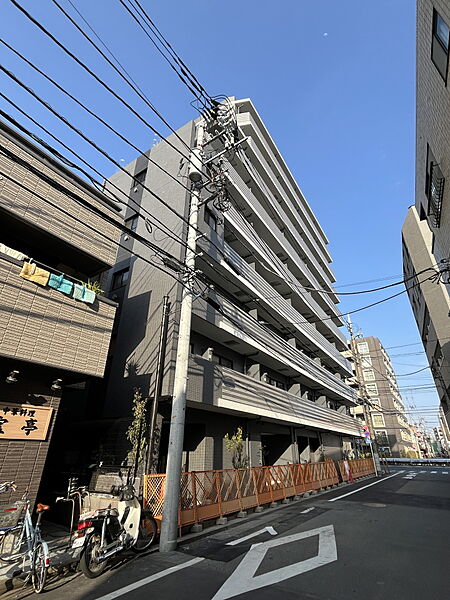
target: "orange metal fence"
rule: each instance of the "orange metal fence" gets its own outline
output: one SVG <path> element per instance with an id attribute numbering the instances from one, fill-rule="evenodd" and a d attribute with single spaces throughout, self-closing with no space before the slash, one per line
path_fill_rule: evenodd
<path id="1" fill-rule="evenodd" d="M 334 462 L 330 459 L 324 462 L 317 463 L 282 465 L 241 469 L 190 472 L 182 474 L 179 519 L 180 526 L 193 524 L 280 500 L 299 494 L 333 485 L 339 483 L 339 476 Z M 165 474 L 145 475 L 144 482 L 144 496 L 146 504 L 158 521 L 162 518 L 165 486 Z"/>
<path id="2" fill-rule="evenodd" d="M 352 475 L 353 479 L 355 479 L 369 475 L 374 473 L 374 467 L 372 459 L 359 459 L 355 460 L 348 460 L 349 471 Z M 348 481 L 350 478 L 345 469 L 344 460 L 340 460 L 338 463 L 341 477 L 343 481 Z"/>

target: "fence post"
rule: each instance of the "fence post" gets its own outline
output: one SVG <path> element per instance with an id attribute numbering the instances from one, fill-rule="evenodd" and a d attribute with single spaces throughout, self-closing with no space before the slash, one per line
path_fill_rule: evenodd
<path id="1" fill-rule="evenodd" d="M 195 472 L 191 472 L 190 475 L 191 475 L 192 491 L 193 499 L 194 519 L 196 524 L 198 524 L 198 511 L 197 509 L 198 505 L 197 500 L 197 496 L 196 479 Z"/>
<path id="2" fill-rule="evenodd" d="M 222 508 L 222 504 L 221 489 L 219 483 L 219 471 L 214 471 L 214 478 L 216 490 L 217 498 L 219 513 L 219 517 L 222 518 L 223 516 Z"/>

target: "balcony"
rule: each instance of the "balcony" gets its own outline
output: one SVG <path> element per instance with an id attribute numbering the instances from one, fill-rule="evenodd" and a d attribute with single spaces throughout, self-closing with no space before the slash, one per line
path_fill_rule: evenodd
<path id="1" fill-rule="evenodd" d="M 242 238 L 245 243 L 242 251 L 246 251 L 245 246 L 252 246 L 261 258 L 262 264 L 269 264 L 271 268 L 280 278 L 295 294 L 308 302 L 312 313 L 323 319 L 327 319 L 323 323 L 333 330 L 334 335 L 336 335 L 345 343 L 345 338 L 334 322 L 344 323 L 339 315 L 337 307 L 332 301 L 327 294 L 318 294 L 318 301 L 314 299 L 309 291 L 298 292 L 302 286 L 299 282 L 297 286 L 288 282 L 296 279 L 279 257 L 255 231 L 250 226 L 244 218 L 236 209 L 232 208 L 224 214 L 225 220 L 236 233 L 238 238 Z M 308 281 L 312 281 L 312 287 L 320 287 L 317 281 L 304 263 L 297 256 L 295 264 L 302 274 Z M 322 306 L 332 312 L 334 321 L 331 319 Z M 317 304 L 320 300 L 321 305 Z"/>
<path id="2" fill-rule="evenodd" d="M 0 142 L 7 149 L 8 155 L 0 155 L 0 170 L 6 175 L 0 179 L 0 205 L 1 219 L 14 221 L 15 226 L 31 231 L 45 232 L 46 236 L 62 245 L 70 246 L 82 253 L 101 270 L 114 264 L 117 248 L 116 242 L 120 232 L 115 224 L 102 216 L 121 222 L 118 207 L 114 202 L 45 154 L 34 145 L 2 123 L 0 127 Z M 77 199 L 92 206 L 97 212 L 91 211 L 88 206 L 80 204 Z M 23 239 L 28 240 L 28 232 Z"/>
<path id="3" fill-rule="evenodd" d="M 0 253 L 0 296 L 2 300 L 0 308 L 0 355 L 3 356 L 100 377 L 103 376 L 116 309 L 115 304 L 98 296 L 92 306 L 76 300 L 54 289 L 38 285 L 19 276 L 23 264 Z"/>
<path id="4" fill-rule="evenodd" d="M 218 366 L 203 359 L 196 357 L 190 359 L 187 399 L 191 406 L 198 406 L 199 402 L 207 404 L 212 409 L 240 413 L 246 416 L 258 417 L 300 426 L 301 425 L 358 437 L 362 435 L 362 430 L 357 420 L 351 417 L 328 408 L 323 407 L 294 395 L 227 368 Z"/>
<path id="5" fill-rule="evenodd" d="M 259 306 L 264 307 L 279 318 L 280 324 L 284 323 L 286 327 L 295 329 L 299 338 L 307 345 L 313 345 L 314 349 L 319 351 L 321 356 L 340 370 L 346 377 L 352 373 L 352 366 L 333 345 L 310 323 L 280 294 L 254 269 L 236 252 L 226 243 L 224 243 L 224 259 L 211 270 L 211 278 L 217 279 L 224 272 L 224 281 L 223 286 L 229 288 L 230 279 L 234 280 L 239 291 L 239 299 L 243 301 L 243 294 L 247 294 L 249 299 L 254 298 L 259 300 Z M 300 298 L 305 307 L 309 312 L 308 304 L 302 294 Z M 341 336 L 334 336 L 340 344 L 344 343 Z M 208 267 L 201 264 L 200 266 L 204 272 L 208 272 Z M 323 328 L 329 332 L 329 327 Z"/>
<path id="6" fill-rule="evenodd" d="M 234 350 L 244 355 L 253 355 L 253 359 L 282 372 L 288 377 L 300 379 L 313 389 L 322 390 L 329 396 L 344 402 L 354 404 L 357 400 L 357 393 L 341 380 L 283 339 L 260 324 L 252 317 L 223 297 L 216 295 L 221 305 L 221 312 L 216 311 L 211 305 L 200 299 L 194 304 L 194 311 L 193 328 L 204 335 L 226 345 L 232 345 Z"/>
<path id="7" fill-rule="evenodd" d="M 319 283 L 319 279 L 323 281 L 328 287 L 330 292 L 335 293 L 329 282 L 329 278 L 319 263 L 300 236 L 277 210 L 280 223 L 290 231 L 291 235 L 298 249 L 294 249 L 291 243 L 277 226 L 274 227 L 275 221 L 268 213 L 238 173 L 234 167 L 228 164 L 227 168 L 230 181 L 246 207 L 253 213 L 255 230 L 266 238 L 271 240 L 271 244 L 275 247 L 277 252 L 288 255 L 294 265 L 299 265 L 304 275 L 313 287 L 321 289 L 323 285 Z M 329 299 L 329 304 L 336 310 L 334 303 Z M 299 257 L 304 256 L 304 261 Z M 305 261 L 309 261 L 307 266 Z"/>
<path id="8" fill-rule="evenodd" d="M 301 210 L 299 211 L 302 217 L 305 221 L 310 232 L 319 244 L 326 244 L 328 241 L 324 233 L 316 219 L 310 207 L 304 198 L 298 185 L 278 151 L 270 136 L 256 112 L 251 104 L 253 110 L 257 116 L 257 118 L 249 112 L 245 112 L 238 114 L 238 124 L 245 134 L 255 138 L 263 149 L 270 162 L 275 165 L 281 176 L 283 182 L 290 194 L 295 199 Z"/>

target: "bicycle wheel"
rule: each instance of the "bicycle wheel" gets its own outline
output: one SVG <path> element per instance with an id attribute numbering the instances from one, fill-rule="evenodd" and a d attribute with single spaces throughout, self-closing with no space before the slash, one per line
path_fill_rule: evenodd
<path id="1" fill-rule="evenodd" d="M 135 553 L 141 553 L 146 551 L 153 543 L 157 534 L 157 525 L 156 521 L 149 511 L 142 510 L 139 528 L 139 533 L 136 542 L 131 548 Z"/>
<path id="2" fill-rule="evenodd" d="M 47 557 L 42 543 L 39 542 L 36 546 L 33 553 L 32 563 L 31 570 L 31 576 L 33 588 L 36 593 L 40 594 L 43 590 L 46 582 L 48 566 L 47 563 Z"/>
<path id="3" fill-rule="evenodd" d="M 20 525 L 1 535 L 0 544 L 0 561 L 8 564 L 12 564 L 19 561 L 23 558 L 22 546 L 23 534 L 23 528 Z"/>

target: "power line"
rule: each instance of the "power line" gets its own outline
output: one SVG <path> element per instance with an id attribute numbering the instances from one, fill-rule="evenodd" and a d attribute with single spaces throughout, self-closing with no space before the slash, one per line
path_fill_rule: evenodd
<path id="1" fill-rule="evenodd" d="M 200 97 L 186 80 L 177 70 L 171 61 L 167 56 L 160 48 L 151 35 L 145 28 L 140 20 L 133 11 L 132 9 L 137 12 L 138 15 L 142 17 L 137 10 L 135 6 L 131 5 L 131 9 L 127 6 L 123 0 L 119 0 L 120 3 L 131 16 L 138 25 L 149 39 L 158 51 L 168 63 L 177 75 L 182 82 L 194 96 L 203 106 L 206 110 L 208 108 L 204 100 Z M 192 85 L 197 86 L 196 84 L 191 81 Z M 201 96 L 204 93 L 200 92 Z M 207 102 L 210 101 L 208 97 Z"/>
<path id="2" fill-rule="evenodd" d="M 60 160 L 66 165 L 79 171 L 85 175 L 90 181 L 100 189 L 103 189 L 102 184 L 91 176 L 88 172 L 68 159 L 49 144 L 34 134 L 14 119 L 11 115 L 0 109 L 0 114 L 22 132 L 27 135 Z M 0 92 L 0 96 L 8 102 L 17 110 L 46 133 L 53 139 L 75 156 L 84 164 L 100 176 L 105 179 L 104 175 L 58 138 L 24 111 L 10 99 Z M 153 220 L 151 224 L 157 223 L 169 231 L 162 230 L 164 234 L 185 247 L 187 243 L 180 237 L 175 235 L 161 220 L 139 204 L 129 196 L 125 196 L 141 210 L 134 209 L 136 215 L 141 216 L 145 221 L 146 219 Z M 123 200 L 108 189 L 108 193 L 119 203 L 131 208 L 131 204 Z M 123 191 L 113 181 L 108 181 L 108 185 L 113 187 L 120 193 L 125 195 Z M 148 214 L 143 218 L 142 213 Z"/>
<path id="3" fill-rule="evenodd" d="M 162 135 L 150 124 L 127 102 L 107 84 L 72 52 L 67 48 L 47 29 L 38 21 L 15 0 L 10 0 L 22 13 L 62 50 L 87 72 L 103 87 L 128 109 L 135 116 L 148 128 L 157 135 L 174 150 L 190 163 L 190 158 L 186 156 L 183 152 Z"/>
<path id="4" fill-rule="evenodd" d="M 78 24 L 64 9 L 57 0 L 51 0 L 73 25 L 107 62 L 123 80 L 144 102 L 158 117 L 168 128 L 185 147 L 190 154 L 190 148 L 177 132 L 167 121 L 160 112 L 159 112 L 135 83 L 117 59 L 113 56 L 114 59 L 119 65 L 126 75 L 124 75 L 95 43 L 83 30 Z M 106 48 L 109 53 L 112 54 L 105 44 L 82 16 L 82 18 L 91 30 Z M 69 0 L 70 3 L 77 13 L 81 16 L 79 12 Z M 154 132 L 161 137 L 159 133 L 158 134 L 155 129 Z"/>
<path id="5" fill-rule="evenodd" d="M 155 166 L 189 192 L 191 190 L 183 184 L 183 183 L 146 154 L 146 152 L 140 149 L 125 136 L 118 131 L 102 118 L 88 107 L 52 78 L 4 40 L 0 39 L 0 43 L 4 45 L 17 56 L 34 70 L 42 76 L 64 94 L 113 133 L 120 139 L 136 151 L 141 155 L 145 155 L 147 161 Z"/>
<path id="6" fill-rule="evenodd" d="M 205 89 L 183 60 L 181 59 L 172 46 L 167 40 L 156 25 L 149 16 L 139 0 L 134 0 L 134 2 L 139 8 L 141 13 L 149 26 L 155 33 L 158 38 L 166 47 L 172 56 L 179 65 L 182 73 L 188 77 L 191 82 L 201 94 L 211 102 L 216 97 L 212 97 Z"/>

